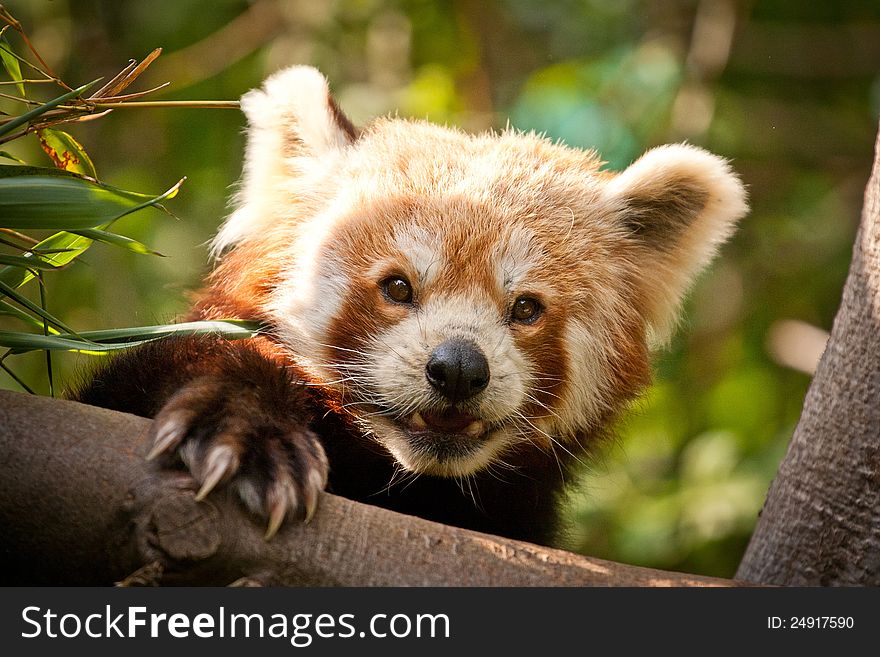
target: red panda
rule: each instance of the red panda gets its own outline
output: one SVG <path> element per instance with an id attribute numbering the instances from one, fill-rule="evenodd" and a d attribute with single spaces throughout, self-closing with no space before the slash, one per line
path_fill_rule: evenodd
<path id="1" fill-rule="evenodd" d="M 232 212 L 213 242 L 216 264 L 188 319 L 246 318 L 260 320 L 267 329 L 257 338 L 239 341 L 193 336 L 150 343 L 111 361 L 74 395 L 80 401 L 152 417 L 152 457 L 165 466 L 184 465 L 196 480 L 199 500 L 219 486 L 229 487 L 253 513 L 266 518 L 270 537 L 286 519 L 306 520 L 314 513 L 321 490 L 441 522 L 537 543 L 552 543 L 559 528 L 557 503 L 572 469 L 618 414 L 650 381 L 650 347 L 667 339 L 675 323 L 683 295 L 747 210 L 744 186 L 723 159 L 688 144 L 655 147 L 620 173 L 604 171 L 597 155 L 514 130 L 473 135 L 419 121 L 383 117 L 358 130 L 337 106 L 321 73 L 309 67 L 292 67 L 275 74 L 241 100 L 249 124 L 243 174 Z"/>

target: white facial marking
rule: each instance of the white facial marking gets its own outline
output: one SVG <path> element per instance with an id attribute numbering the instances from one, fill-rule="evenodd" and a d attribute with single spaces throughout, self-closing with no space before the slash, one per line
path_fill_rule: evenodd
<path id="1" fill-rule="evenodd" d="M 439 235 L 430 233 L 423 228 L 416 226 L 407 226 L 396 235 L 395 243 L 397 247 L 408 260 L 418 274 L 420 284 L 423 288 L 429 285 L 444 266 L 444 259 L 442 255 L 442 242 Z"/>
<path id="2" fill-rule="evenodd" d="M 569 347 L 569 373 L 567 377 L 567 393 L 562 400 L 552 421 L 553 427 L 549 430 L 561 436 L 569 435 L 587 426 L 605 410 L 604 406 L 606 397 L 607 377 L 605 370 L 604 354 L 613 353 L 607 333 L 601 323 L 589 323 L 572 318 L 565 329 L 565 342 Z"/>
<path id="3" fill-rule="evenodd" d="M 331 241 L 343 214 L 343 210 L 351 205 L 351 200 L 343 194 L 323 212 L 304 224 L 295 242 L 290 248 L 290 263 L 287 270 L 283 272 L 282 281 L 274 291 L 270 311 L 282 338 L 299 356 L 308 361 L 319 358 L 320 346 L 331 322 L 339 313 L 343 303 L 350 291 L 350 281 L 343 266 L 330 266 L 322 260 L 322 256 Z"/>
<path id="4" fill-rule="evenodd" d="M 505 239 L 496 246 L 493 255 L 493 259 L 495 266 L 495 277 L 499 289 L 509 291 L 516 288 L 523 283 L 529 273 L 538 266 L 539 262 L 537 255 L 534 251 L 534 236 L 532 231 L 522 226 L 514 226 L 507 234 Z"/>

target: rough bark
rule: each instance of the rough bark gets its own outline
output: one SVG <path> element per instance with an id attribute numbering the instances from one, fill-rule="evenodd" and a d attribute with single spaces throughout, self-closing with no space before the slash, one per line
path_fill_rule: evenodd
<path id="1" fill-rule="evenodd" d="M 691 586 L 728 585 L 734 582 L 618 564 L 438 524 L 323 494 L 316 517 L 306 526 L 287 525 L 270 541 L 263 540 L 263 528 L 232 497 L 216 491 L 205 502 L 195 502 L 191 479 L 183 473 L 163 472 L 145 460 L 148 420 L 71 402 L 0 391 L 0 584 L 109 584 L 123 580 L 130 584 L 240 584 L 380 586 L 436 585 L 453 586 Z"/>
<path id="2" fill-rule="evenodd" d="M 807 395 L 803 412 L 785 457 L 770 490 L 758 523 L 736 577 L 755 582 L 790 585 L 880 585 L 880 140 L 878 136 L 873 171 L 865 192 L 865 203 L 848 276 L 830 338 Z"/>

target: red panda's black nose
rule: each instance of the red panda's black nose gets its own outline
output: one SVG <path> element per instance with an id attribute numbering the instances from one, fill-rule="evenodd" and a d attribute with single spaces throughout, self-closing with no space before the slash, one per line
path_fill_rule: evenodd
<path id="1" fill-rule="evenodd" d="M 435 348 L 426 365 L 426 378 L 434 389 L 453 403 L 471 398 L 486 388 L 490 378 L 489 365 L 483 353 L 476 344 L 462 339 L 449 339 Z"/>

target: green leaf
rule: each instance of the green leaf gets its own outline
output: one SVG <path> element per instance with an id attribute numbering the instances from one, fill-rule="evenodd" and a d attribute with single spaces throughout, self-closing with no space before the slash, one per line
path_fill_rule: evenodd
<path id="1" fill-rule="evenodd" d="M 0 36 L 0 58 L 5 69 L 12 80 L 20 82 L 16 86 L 21 96 L 25 98 L 26 94 L 24 85 L 21 81 L 23 80 L 19 61 L 13 54 L 11 46 L 5 36 Z"/>
<path id="2" fill-rule="evenodd" d="M 89 353 L 99 353 L 122 348 L 128 348 L 173 335 L 183 336 L 213 334 L 226 339 L 244 339 L 256 336 L 261 325 L 259 322 L 240 320 L 217 320 L 192 322 L 177 324 L 82 332 L 78 335 L 89 342 L 77 340 L 75 335 L 68 334 L 46 335 L 6 331 L 0 331 L 0 346 L 12 349 L 14 353 L 21 353 L 37 350 L 62 350 Z"/>
<path id="3" fill-rule="evenodd" d="M 25 250 L 34 252 L 36 255 L 48 255 L 67 252 L 71 250 L 66 248 L 54 249 L 39 248 L 36 246 Z"/>
<path id="4" fill-rule="evenodd" d="M 54 234 L 35 245 L 32 250 L 42 252 L 45 260 L 58 267 L 68 264 L 88 249 L 94 241 L 90 238 L 64 231 Z M 154 197 L 144 194 L 129 192 L 98 183 L 94 183 L 103 189 L 140 199 L 147 199 L 133 206 L 104 224 L 97 226 L 101 230 L 108 228 L 116 219 L 149 206 L 164 209 L 159 203 L 176 195 L 185 179 L 185 177 L 161 195 Z M 0 188 L 8 169 L 18 170 L 28 175 L 36 170 L 43 172 L 49 177 L 79 181 L 92 182 L 80 176 L 56 169 L 8 166 L 0 166 Z M 16 267 L 7 266 L 0 269 L 0 281 L 15 289 L 33 279 L 33 275 L 29 272 Z M 4 200 L 0 194 L 0 226 L 4 226 L 3 209 Z"/>
<path id="5" fill-rule="evenodd" d="M 33 247 L 33 251 L 38 251 L 44 254 L 44 259 L 58 267 L 68 264 L 88 249 L 92 243 L 90 239 L 67 232 L 59 232 L 48 237 Z M 25 284 L 33 278 L 33 273 L 18 267 L 7 266 L 0 269 L 0 284 L 5 284 L 12 288 L 17 288 Z"/>
<path id="6" fill-rule="evenodd" d="M 42 149 L 53 161 L 57 168 L 97 178 L 94 164 L 82 145 L 72 136 L 68 133 L 60 130 L 49 128 L 44 128 L 37 131 L 38 138 Z"/>
<path id="7" fill-rule="evenodd" d="M 0 226 L 16 229 L 61 229 L 65 230 L 90 228 L 109 223 L 141 207 L 149 196 L 112 188 L 81 178 L 70 177 L 25 175 L 21 176 L 8 176 L 0 178 Z"/>
<path id="8" fill-rule="evenodd" d="M 175 197 L 186 178 L 180 180 L 169 189 L 158 196 L 120 189 L 71 172 L 41 167 L 10 165 L 0 166 L 0 226 L 7 228 L 27 229 L 50 228 L 69 230 L 98 227 L 103 228 L 120 218 L 149 206 L 154 206 L 167 212 L 160 204 L 164 200 Z"/>
<path id="9" fill-rule="evenodd" d="M 30 111 L 15 118 L 0 126 L 0 136 L 6 135 L 20 126 L 25 124 L 38 117 L 46 112 L 83 93 L 94 86 L 100 80 L 96 80 L 92 82 L 82 86 L 37 107 Z"/>
<path id="10" fill-rule="evenodd" d="M 53 335 L 48 336 L 40 334 L 5 331 L 0 331 L 0 346 L 9 348 L 13 354 L 18 354 L 38 350 L 57 350 L 94 353 L 103 352 L 134 346 L 141 343 L 99 345 L 68 338 L 63 338 Z"/>
<path id="11" fill-rule="evenodd" d="M 0 299 L 0 315 L 12 316 L 24 322 L 32 325 L 42 330 L 44 326 L 43 322 L 35 318 L 16 307 Z M 50 332 L 57 333 L 55 329 L 49 327 Z"/>
<path id="12" fill-rule="evenodd" d="M 0 282 L 0 293 L 1 293 L 32 312 L 38 315 L 54 326 L 73 335 L 77 335 L 75 331 L 48 312 L 4 283 Z"/>
<path id="13" fill-rule="evenodd" d="M 263 325 L 259 322 L 250 320 L 224 319 L 187 322 L 176 324 L 159 325 L 118 329 L 109 329 L 83 332 L 78 335 L 91 341 L 102 343 L 115 342 L 130 340 L 155 339 L 172 335 L 183 335 L 216 334 L 229 339 L 238 339 L 255 337 Z"/>
<path id="14" fill-rule="evenodd" d="M 0 157 L 11 160 L 20 164 L 25 164 L 24 161 L 17 157 L 6 151 L 0 151 Z"/>
<path id="15" fill-rule="evenodd" d="M 87 178 L 79 174 L 51 167 L 32 166 L 23 163 L 22 165 L 4 165 L 0 166 L 0 178 L 11 177 L 18 177 L 30 175 L 37 176 L 55 176 L 80 179 L 84 179 L 94 183 L 102 184 L 96 180 Z"/>
<path id="16" fill-rule="evenodd" d="M 35 256 L 16 256 L 0 254 L 0 264 L 29 269 L 53 270 L 58 266 L 52 263 Z"/>
<path id="17" fill-rule="evenodd" d="M 86 238 L 126 249 L 137 253 L 164 257 L 164 255 L 148 247 L 142 243 L 126 236 L 98 229 L 84 229 L 71 232 Z"/>

